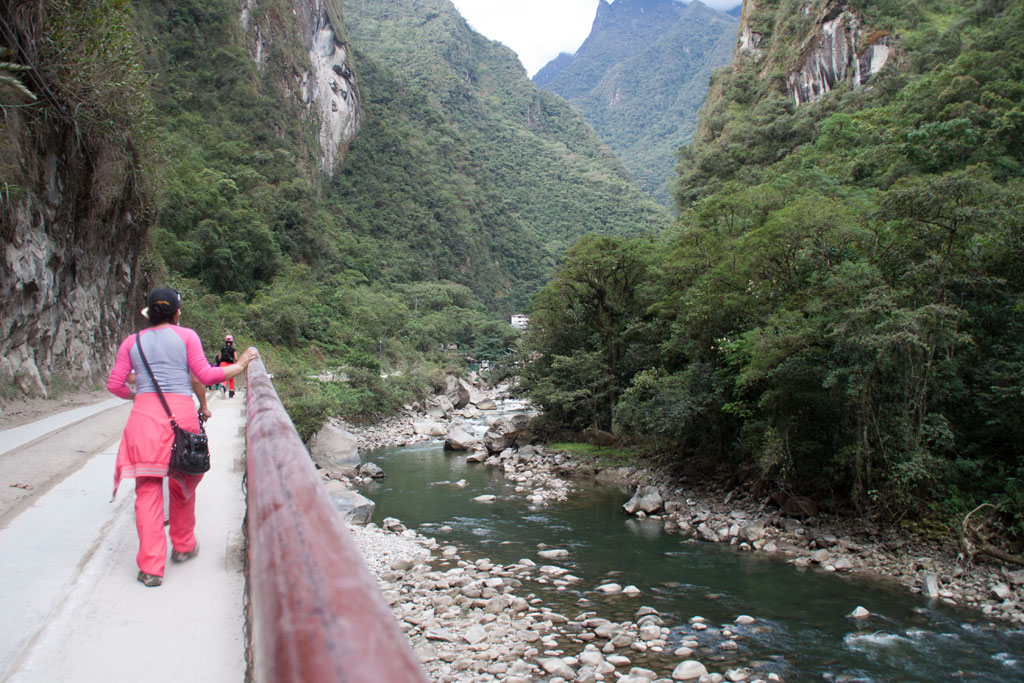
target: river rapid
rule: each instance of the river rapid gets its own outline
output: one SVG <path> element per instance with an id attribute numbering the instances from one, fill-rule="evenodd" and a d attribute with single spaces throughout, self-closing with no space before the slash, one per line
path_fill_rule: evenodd
<path id="1" fill-rule="evenodd" d="M 648 665 L 669 671 L 679 658 L 670 656 L 675 646 L 693 638 L 701 643 L 696 655 L 713 671 L 748 666 L 792 680 L 884 681 L 929 681 L 958 679 L 1000 681 L 1024 679 L 1024 632 L 989 623 L 976 611 L 955 608 L 910 593 L 894 582 L 839 575 L 811 568 L 797 569 L 776 554 L 739 552 L 734 546 L 701 542 L 664 531 L 661 520 L 631 518 L 620 509 L 630 494 L 585 480 L 574 480 L 568 500 L 535 505 L 497 468 L 467 463 L 465 455 L 444 451 L 440 440 L 369 452 L 362 457 L 383 467 L 388 477 L 363 486 L 360 491 L 376 502 L 375 520 L 393 516 L 425 535 L 458 547 L 463 557 L 508 564 L 527 558 L 545 564 L 536 554 L 542 549 L 566 549 L 569 556 L 553 562 L 581 579 L 567 587 L 539 581 L 523 587 L 542 597 L 546 605 L 569 615 L 591 612 L 614 621 L 628 621 L 644 605 L 656 608 L 671 630 L 670 647 L 661 655 L 648 655 Z M 607 595 L 595 589 L 610 582 L 637 587 L 639 595 Z M 734 650 L 722 649 L 723 629 L 743 632 Z M 732 624 L 739 614 L 754 616 L 757 625 L 742 630 Z M 859 605 L 872 615 L 859 621 L 848 616 Z M 709 628 L 695 632 L 690 620 L 703 616 Z M 497 497 L 490 503 L 474 502 L 474 498 L 487 494 Z M 464 479 L 463 487 L 450 485 Z"/>

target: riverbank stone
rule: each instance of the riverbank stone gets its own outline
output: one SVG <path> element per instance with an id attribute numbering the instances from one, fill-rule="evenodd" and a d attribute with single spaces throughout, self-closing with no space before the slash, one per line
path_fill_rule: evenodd
<path id="1" fill-rule="evenodd" d="M 686 660 L 675 667 L 671 675 L 672 679 L 678 681 L 686 681 L 698 679 L 702 676 L 708 675 L 708 670 L 702 663 L 696 660 Z"/>
<path id="2" fill-rule="evenodd" d="M 469 432 L 467 428 L 463 425 L 459 424 L 452 427 L 447 434 L 444 447 L 446 450 L 459 451 L 467 451 L 472 449 L 477 443 L 477 438 Z"/>
<path id="3" fill-rule="evenodd" d="M 652 514 L 662 509 L 664 501 L 662 495 L 656 486 L 643 486 L 638 488 L 632 498 L 623 505 L 623 509 L 629 514 L 635 514 L 641 511 L 646 514 Z"/>
<path id="4" fill-rule="evenodd" d="M 510 419 L 504 418 L 498 418 L 489 427 L 482 440 L 483 444 L 491 454 L 499 454 L 514 444 L 516 435 L 517 427 Z"/>
<path id="5" fill-rule="evenodd" d="M 335 471 L 355 471 L 360 464 L 357 437 L 338 424 L 329 421 L 311 439 L 308 445 L 311 459 L 320 469 Z"/>
<path id="6" fill-rule="evenodd" d="M 432 437 L 444 436 L 446 433 L 445 427 L 434 419 L 426 419 L 413 422 L 413 429 L 416 434 Z"/>
<path id="7" fill-rule="evenodd" d="M 344 483 L 334 480 L 330 480 L 325 483 L 325 487 L 331 502 L 347 523 L 361 525 L 369 523 L 375 508 L 375 502 L 348 488 Z"/>

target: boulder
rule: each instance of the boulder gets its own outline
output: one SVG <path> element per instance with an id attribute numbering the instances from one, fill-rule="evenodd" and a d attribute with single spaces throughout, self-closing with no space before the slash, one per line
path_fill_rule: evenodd
<path id="1" fill-rule="evenodd" d="M 413 424 L 414 432 L 417 434 L 434 437 L 439 436 L 444 436 L 446 433 L 444 426 L 436 421 L 431 419 L 416 421 Z"/>
<path id="2" fill-rule="evenodd" d="M 750 542 L 758 541 L 764 537 L 765 527 L 764 523 L 760 521 L 754 521 L 741 528 L 740 533 L 741 537 Z"/>
<path id="3" fill-rule="evenodd" d="M 467 463 L 484 463 L 488 456 L 488 452 L 484 449 L 475 449 L 471 454 L 467 456 Z"/>
<path id="4" fill-rule="evenodd" d="M 548 675 L 572 681 L 575 677 L 575 671 L 567 664 L 563 660 L 553 657 L 539 660 L 538 663 L 541 667 Z"/>
<path id="5" fill-rule="evenodd" d="M 1012 592 L 1008 585 L 1000 582 L 992 586 L 991 591 L 993 597 L 1001 601 L 1006 600 L 1011 596 Z"/>
<path id="6" fill-rule="evenodd" d="M 497 409 L 497 406 L 494 400 L 486 398 L 476 402 L 476 408 L 482 411 L 492 411 Z"/>
<path id="7" fill-rule="evenodd" d="M 387 475 L 381 467 L 372 462 L 366 462 L 359 466 L 358 472 L 361 476 L 368 477 L 375 479 L 383 478 Z"/>
<path id="8" fill-rule="evenodd" d="M 447 434 L 444 446 L 446 450 L 461 451 L 467 451 L 472 449 L 477 443 L 477 439 L 462 425 L 454 425 Z"/>
<path id="9" fill-rule="evenodd" d="M 512 422 L 516 429 L 523 429 L 528 428 L 533 419 L 533 416 L 519 413 L 511 415 L 508 419 Z"/>
<path id="10" fill-rule="evenodd" d="M 700 539 L 711 542 L 718 542 L 720 539 L 714 530 L 706 523 L 701 523 L 697 529 L 697 534 Z"/>
<path id="11" fill-rule="evenodd" d="M 452 402 L 444 395 L 427 398 L 426 405 L 426 412 L 429 417 L 436 418 L 440 418 L 448 416 L 454 409 Z"/>
<path id="12" fill-rule="evenodd" d="M 500 418 L 493 422 L 489 427 L 483 438 L 483 444 L 490 453 L 500 453 L 514 443 L 517 430 L 517 428 L 511 420 L 504 418 Z"/>
<path id="13" fill-rule="evenodd" d="M 358 439 L 340 425 L 328 422 L 309 442 L 309 450 L 311 458 L 316 465 L 322 469 L 354 474 L 360 463 L 358 448 Z"/>
<path id="14" fill-rule="evenodd" d="M 528 462 L 534 458 L 537 454 L 537 450 L 533 446 L 525 445 L 519 449 L 516 455 L 517 460 L 521 462 Z"/>
<path id="15" fill-rule="evenodd" d="M 663 505 L 663 499 L 657 487 L 651 486 L 638 487 L 635 494 L 628 502 L 623 505 L 623 509 L 629 514 L 634 514 L 638 511 L 642 511 L 646 514 L 651 514 L 661 509 Z"/>
<path id="16" fill-rule="evenodd" d="M 373 501 L 356 492 L 349 489 L 341 482 L 330 479 L 325 485 L 329 498 L 336 509 L 340 512 L 347 523 L 354 524 L 366 524 L 371 520 L 375 505 Z"/>
<path id="17" fill-rule="evenodd" d="M 447 375 L 445 379 L 446 381 L 446 387 L 445 396 L 452 405 L 454 409 L 459 409 L 463 408 L 469 404 L 471 395 L 470 388 L 462 379 L 454 375 Z"/>
<path id="18" fill-rule="evenodd" d="M 681 681 L 692 680 L 708 675 L 706 667 L 700 662 L 696 660 L 686 660 L 675 667 L 671 675 L 673 680 Z"/>

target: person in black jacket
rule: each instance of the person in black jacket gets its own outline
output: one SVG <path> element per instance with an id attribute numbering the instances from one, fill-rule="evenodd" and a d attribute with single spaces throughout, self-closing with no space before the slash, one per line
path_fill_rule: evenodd
<path id="1" fill-rule="evenodd" d="M 215 360 L 219 366 L 226 366 L 235 364 L 237 357 L 237 351 L 233 346 L 233 336 L 229 334 L 225 336 L 225 345 L 218 354 Z M 228 397 L 234 397 L 235 393 L 234 382 L 234 377 L 227 382 Z M 221 385 L 222 396 L 226 386 Z"/>

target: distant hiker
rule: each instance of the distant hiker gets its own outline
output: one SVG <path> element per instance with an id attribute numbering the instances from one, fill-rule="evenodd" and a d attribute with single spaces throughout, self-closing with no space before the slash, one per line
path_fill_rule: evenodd
<path id="1" fill-rule="evenodd" d="M 192 394 L 200 395 L 200 408 L 207 418 L 210 414 L 205 405 L 204 384 L 215 384 L 241 373 L 256 355 L 254 348 L 244 352 L 236 364 L 221 368 L 209 366 L 195 330 L 179 326 L 181 298 L 175 290 L 162 287 L 150 293 L 143 314 L 149 321 L 149 326 L 125 339 L 120 346 L 107 383 L 108 390 L 121 398 L 133 400 L 133 406 L 122 435 L 114 472 L 114 496 L 122 478 L 136 478 L 135 512 L 139 540 L 137 580 L 149 587 L 161 586 L 165 565 L 167 540 L 164 529 L 163 478 L 169 477 L 170 509 L 169 529 L 172 546 L 172 561 L 181 563 L 198 555 L 198 544 L 194 534 L 196 488 L 204 475 L 190 475 L 168 470 L 174 432 L 149 372 L 144 365 L 137 345 L 141 343 L 150 367 L 178 426 L 192 432 L 200 432 L 199 418 Z M 125 382 L 134 371 L 136 387 L 134 393 Z"/>
<path id="2" fill-rule="evenodd" d="M 218 352 L 210 362 L 211 367 L 219 367 L 219 360 L 220 356 Z M 213 389 L 215 391 L 221 390 L 222 385 L 219 383 L 211 386 L 206 387 L 207 390 Z"/>
<path id="3" fill-rule="evenodd" d="M 233 335 L 227 334 L 224 341 L 225 345 L 220 351 L 216 359 L 217 363 L 222 367 L 233 365 L 236 361 L 237 355 L 237 351 L 233 346 Z M 232 377 L 228 383 L 229 397 L 233 398 L 235 393 L 234 386 L 234 380 Z M 225 387 L 221 386 L 222 395 Z"/>

